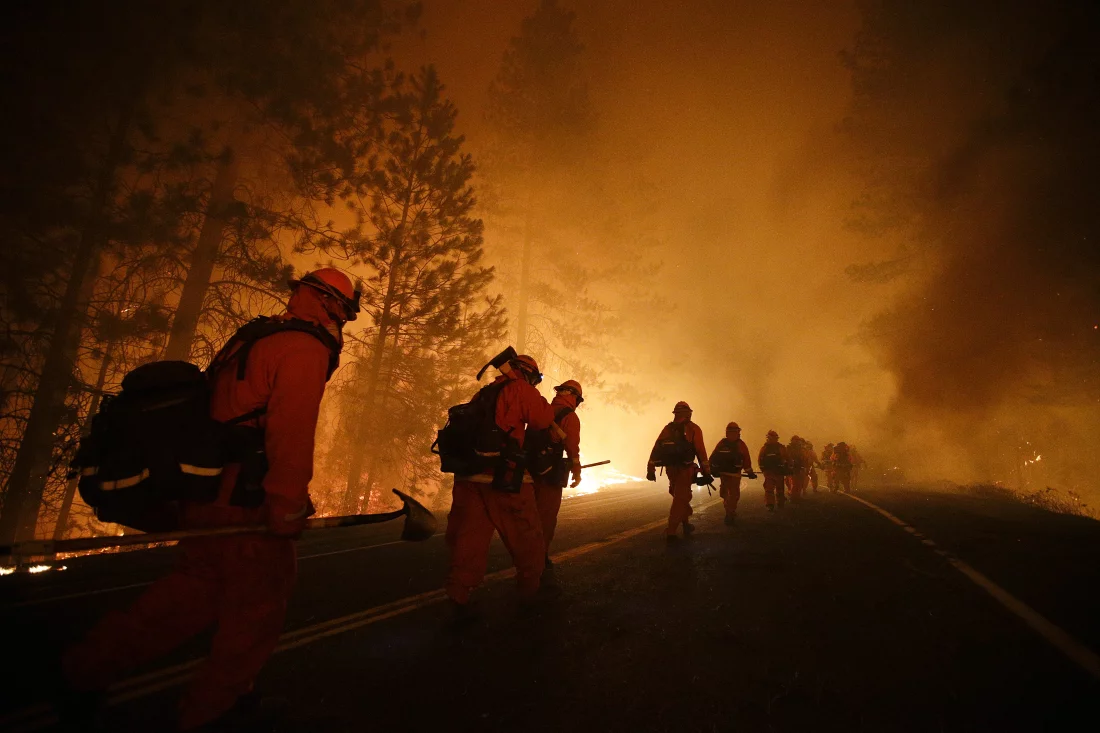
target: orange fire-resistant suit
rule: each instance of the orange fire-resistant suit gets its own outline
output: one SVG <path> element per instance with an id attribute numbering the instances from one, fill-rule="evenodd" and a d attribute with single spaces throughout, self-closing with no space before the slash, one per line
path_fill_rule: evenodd
<path id="1" fill-rule="evenodd" d="M 797 502 L 801 500 L 809 481 L 809 463 L 807 453 L 804 447 L 804 443 L 792 441 L 786 448 L 787 456 L 791 469 L 791 473 L 787 478 L 787 486 L 789 490 L 789 495 L 792 501 Z"/>
<path id="2" fill-rule="evenodd" d="M 81 642 L 66 652 L 62 665 L 69 684 L 76 690 L 104 689 L 129 670 L 163 655 L 213 625 L 215 631 L 209 656 L 200 667 L 180 703 L 179 728 L 185 731 L 217 718 L 232 707 L 239 696 L 250 691 L 255 678 L 277 645 L 296 572 L 296 534 L 301 532 L 309 504 L 308 485 L 312 476 L 315 432 L 321 398 L 326 385 L 330 350 L 316 338 L 303 332 L 283 331 L 254 342 L 243 380 L 238 378 L 235 365 L 219 371 L 213 383 L 211 410 L 213 418 L 226 421 L 266 405 L 266 413 L 250 423 L 262 428 L 269 469 L 264 478 L 265 504 L 255 508 L 231 507 L 229 500 L 240 466 L 228 465 L 223 473 L 219 498 L 213 504 L 184 506 L 181 523 L 184 528 L 264 523 L 282 535 L 253 535 L 184 539 L 179 544 L 181 559 L 173 572 L 155 582 L 128 610 L 111 612 Z M 297 288 L 288 305 L 288 314 L 323 326 L 339 339 L 339 326 L 331 320 L 313 289 Z"/>
<path id="3" fill-rule="evenodd" d="M 777 500 L 780 507 L 785 504 L 786 498 L 784 494 L 785 482 L 785 477 L 783 473 L 775 471 L 763 469 L 761 461 L 768 443 L 761 447 L 758 457 L 758 462 L 764 475 L 764 486 L 766 506 L 771 507 L 775 506 Z M 789 465 L 786 446 L 778 444 L 779 452 L 784 465 Z"/>
<path id="4" fill-rule="evenodd" d="M 494 531 L 499 533 L 516 566 L 520 596 L 531 597 L 537 592 L 545 563 L 546 549 L 532 481 L 526 475 L 518 494 L 494 490 L 490 472 L 470 476 L 456 476 L 446 535 L 451 554 L 450 570 L 446 582 L 446 592 L 453 601 L 464 605 L 469 602 L 471 592 L 482 582 L 486 569 L 490 544 Z M 522 444 L 526 427 L 537 430 L 549 427 L 554 417 L 554 410 L 538 390 L 524 379 L 516 369 L 497 378 L 497 382 L 508 381 L 499 394 L 496 406 L 495 419 L 498 426 Z"/>
<path id="5" fill-rule="evenodd" d="M 809 476 L 810 484 L 814 493 L 817 493 L 819 489 L 819 479 L 817 469 L 820 465 L 820 460 L 815 449 L 808 447 L 806 451 L 806 457 L 809 467 Z"/>
<path id="6" fill-rule="evenodd" d="M 730 518 L 736 517 L 737 506 L 740 498 L 740 488 L 742 477 L 742 471 L 752 472 L 752 464 L 750 451 L 743 440 L 739 438 L 732 442 L 729 438 L 723 438 L 716 446 L 710 457 L 710 462 L 713 467 L 715 455 L 724 444 L 734 443 L 733 447 L 741 456 L 741 469 L 734 473 L 719 472 L 720 484 L 720 496 L 722 497 L 726 516 Z"/>
<path id="7" fill-rule="evenodd" d="M 678 529 L 694 513 L 691 504 L 693 487 L 696 474 L 696 465 L 694 461 L 686 464 L 664 466 L 669 482 L 669 492 L 672 498 L 666 535 L 675 535 Z M 681 423 L 686 423 L 685 436 L 692 445 L 701 470 L 705 473 L 710 473 L 710 465 L 701 428 L 689 419 L 678 418 L 663 428 L 653 448 L 655 452 L 661 441 L 667 439 L 673 430 L 678 430 Z M 650 466 L 653 467 L 653 455 L 651 451 Z"/>
<path id="8" fill-rule="evenodd" d="M 560 476 L 534 477 L 534 491 L 545 544 L 548 550 L 554 536 L 564 488 L 567 477 Z M 579 478 L 581 465 L 579 452 L 581 423 L 575 411 L 569 411 L 557 422 L 564 434 L 564 438 L 551 428 L 551 443 L 564 448 L 572 475 Z M 550 404 L 556 412 L 566 408 L 576 409 L 576 397 L 568 392 L 562 391 L 557 394 Z"/>

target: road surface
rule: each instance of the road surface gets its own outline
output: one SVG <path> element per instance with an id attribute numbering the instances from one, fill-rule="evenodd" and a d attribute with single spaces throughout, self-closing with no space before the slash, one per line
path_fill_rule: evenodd
<path id="1" fill-rule="evenodd" d="M 480 623 L 456 629 L 439 588 L 446 570 L 446 549 L 441 536 L 420 544 L 396 543 L 397 525 L 327 531 L 302 540 L 300 578 L 281 647 L 260 678 L 265 708 L 276 718 L 276 731 L 861 731 L 1088 730 L 1100 719 L 1100 522 L 1054 514 L 998 497 L 882 487 L 858 495 L 820 494 L 769 515 L 758 482 L 747 482 L 738 524 L 727 528 L 717 498 L 696 492 L 696 535 L 670 547 L 661 528 L 670 497 L 654 484 L 624 486 L 565 501 L 554 547 L 558 563 L 539 612 L 525 615 L 517 609 L 504 548 L 494 542 L 489 580 L 478 596 Z M 170 565 L 174 549 L 163 549 L 67 561 L 67 571 L 0 578 L 0 616 L 9 632 L 6 682 L 0 693 L 0 731 L 48 729 L 49 717 L 41 705 L 49 659 L 107 610 L 124 605 Z M 169 707 L 205 642 L 198 641 L 116 688 L 111 714 L 117 730 L 147 730 L 156 713 Z"/>

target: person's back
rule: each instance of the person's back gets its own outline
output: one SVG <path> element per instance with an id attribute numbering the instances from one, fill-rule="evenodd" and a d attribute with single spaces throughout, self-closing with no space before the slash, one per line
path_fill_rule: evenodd
<path id="1" fill-rule="evenodd" d="M 180 562 L 172 573 L 156 581 L 128 611 L 107 616 L 63 659 L 64 677 L 75 692 L 104 689 L 124 672 L 157 657 L 214 624 L 218 627 L 209 656 L 195 675 L 180 707 L 179 729 L 187 730 L 227 715 L 239 697 L 247 692 L 278 641 L 296 572 L 295 540 L 304 528 L 311 506 L 308 493 L 320 400 L 341 343 L 340 328 L 358 312 L 358 294 L 345 274 L 326 268 L 291 282 L 293 290 L 285 318 L 298 319 L 318 334 L 282 330 L 248 343 L 247 353 L 225 352 L 212 365 L 211 417 L 225 421 L 262 411 L 244 426 L 256 430 L 255 461 L 228 465 L 223 472 L 220 494 L 213 504 L 193 504 L 183 507 L 183 524 L 190 527 L 266 524 L 267 533 L 186 539 L 180 542 Z"/>
<path id="2" fill-rule="evenodd" d="M 550 427 L 555 411 L 535 387 L 542 377 L 535 360 L 527 355 L 515 355 L 507 364 L 507 370 L 485 389 L 496 389 L 495 424 L 500 434 L 499 456 L 487 461 L 483 469 L 472 475 L 456 475 L 446 533 L 451 559 L 445 590 L 460 618 L 467 615 L 471 593 L 483 580 L 491 538 L 498 531 L 515 562 L 519 593 L 524 602 L 531 602 L 538 589 L 545 562 L 546 548 L 539 519 L 532 477 L 525 469 L 524 443 L 527 429 L 539 430 Z"/>

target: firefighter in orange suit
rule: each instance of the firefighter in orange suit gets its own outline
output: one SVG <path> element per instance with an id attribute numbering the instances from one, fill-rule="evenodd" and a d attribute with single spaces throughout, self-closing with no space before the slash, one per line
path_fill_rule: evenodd
<path id="1" fill-rule="evenodd" d="M 759 453 L 757 462 L 764 476 L 765 501 L 768 510 L 773 511 L 778 503 L 779 509 L 784 507 L 786 499 L 784 493 L 784 478 L 790 472 L 786 447 L 780 443 L 778 434 L 774 431 L 769 431 L 766 436 L 766 440 Z"/>
<path id="2" fill-rule="evenodd" d="M 581 385 L 576 380 L 568 380 L 555 388 L 556 394 L 551 404 L 556 416 L 555 424 L 548 429 L 546 439 L 549 450 L 553 455 L 546 471 L 533 476 L 535 496 L 547 551 L 544 565 L 548 568 L 553 567 L 548 551 L 554 535 L 564 487 L 571 476 L 570 488 L 575 488 L 581 483 L 581 465 L 579 449 L 581 424 L 575 410 L 584 399 Z"/>
<path id="3" fill-rule="evenodd" d="M 74 696 L 106 689 L 127 671 L 156 659 L 208 628 L 215 628 L 209 656 L 200 666 L 180 701 L 177 729 L 190 730 L 209 723 L 234 729 L 254 680 L 278 642 L 296 573 L 296 542 L 312 509 L 307 488 L 312 477 L 315 432 L 321 398 L 342 344 L 341 327 L 359 311 L 359 294 L 345 274 L 327 267 L 291 282 L 292 292 L 284 318 L 312 323 L 331 336 L 328 343 L 304 331 L 282 330 L 254 342 L 239 376 L 231 341 L 214 362 L 235 364 L 212 372 L 211 416 L 222 421 L 264 410 L 247 424 L 261 429 L 269 468 L 262 478 L 263 498 L 259 507 L 242 507 L 233 494 L 242 466 L 233 463 L 224 469 L 216 502 L 183 506 L 181 524 L 184 528 L 267 524 L 268 534 L 183 539 L 179 544 L 181 559 L 173 572 L 153 583 L 127 611 L 109 613 L 82 641 L 67 651 L 62 660 L 63 679 Z M 75 712 L 62 703 L 62 718 Z"/>
<path id="4" fill-rule="evenodd" d="M 519 593 L 524 602 L 532 600 L 538 590 L 546 556 L 546 549 L 531 476 L 525 472 L 517 492 L 494 489 L 491 468 L 482 473 L 466 476 L 456 475 L 446 534 L 451 556 L 445 591 L 460 613 L 465 613 L 472 590 L 482 582 L 486 569 L 490 544 L 494 531 L 499 533 L 516 566 Z M 494 385 L 503 384 L 495 405 L 495 424 L 516 442 L 516 449 L 522 449 L 527 429 L 540 430 L 548 428 L 554 419 L 554 409 L 535 387 L 543 379 L 536 361 L 529 355 L 518 355 L 508 363 L 510 368 L 494 380 Z"/>
<path id="5" fill-rule="evenodd" d="M 821 462 L 813 445 L 812 442 L 804 440 L 804 445 L 806 452 L 806 461 L 809 467 L 809 478 L 810 484 L 814 493 L 819 493 L 819 478 L 817 470 L 821 466 Z"/>
<path id="6" fill-rule="evenodd" d="M 787 446 L 787 455 L 790 472 L 787 485 L 789 490 L 789 495 L 792 501 L 797 503 L 802 499 L 809 480 L 809 467 L 804 443 L 800 436 L 794 435 Z"/>
<path id="7" fill-rule="evenodd" d="M 673 409 L 674 420 L 663 428 L 652 450 L 647 469 L 647 480 L 656 481 L 656 466 L 663 465 L 669 480 L 669 492 L 672 498 L 665 538 L 671 541 L 677 539 L 677 530 L 681 527 L 686 538 L 695 528 L 688 520 L 693 513 L 691 505 L 693 487 L 697 471 L 695 463 L 697 459 L 704 484 L 712 481 L 709 461 L 701 428 L 691 421 L 692 411 L 687 402 L 679 401 Z"/>
<path id="8" fill-rule="evenodd" d="M 725 512 L 725 524 L 730 525 L 735 523 L 737 506 L 740 496 L 740 487 L 743 471 L 751 478 L 755 478 L 751 463 L 751 455 L 747 446 L 741 438 L 741 429 L 737 422 L 730 422 L 726 429 L 726 436 L 717 444 L 710 457 L 711 468 L 720 476 L 720 495 L 723 500 Z"/>

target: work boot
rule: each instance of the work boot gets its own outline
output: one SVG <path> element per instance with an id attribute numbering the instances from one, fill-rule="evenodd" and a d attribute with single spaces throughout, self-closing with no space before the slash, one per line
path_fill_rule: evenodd
<path id="1" fill-rule="evenodd" d="M 548 553 L 545 558 L 545 562 L 544 567 L 547 570 L 552 570 L 554 567 L 554 563 Z"/>
<path id="2" fill-rule="evenodd" d="M 682 524 L 683 533 L 685 537 L 689 536 L 695 529 L 694 525 L 689 522 L 685 520 Z"/>
<path id="3" fill-rule="evenodd" d="M 680 539 L 678 535 L 669 533 L 666 533 L 665 537 L 667 544 L 673 544 L 678 543 Z"/>
<path id="4" fill-rule="evenodd" d="M 773 505 L 767 505 L 767 510 L 770 512 L 774 512 L 775 510 L 775 506 Z"/>
<path id="5" fill-rule="evenodd" d="M 736 522 L 736 515 L 726 515 L 724 519 L 725 525 L 729 526 L 733 526 Z"/>
<path id="6" fill-rule="evenodd" d="M 447 625 L 450 630 L 455 631 L 460 631 L 474 626 L 481 622 L 480 616 L 476 610 L 469 602 L 464 604 L 451 600 L 450 603 L 450 619 Z"/>

